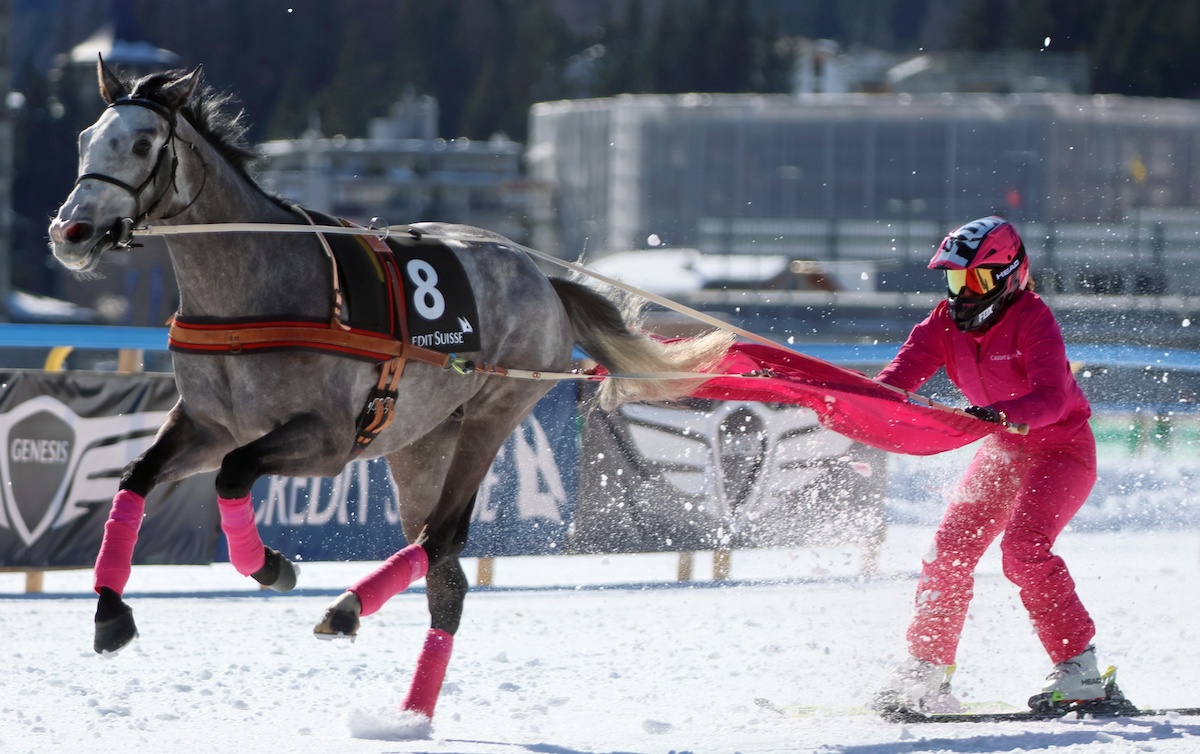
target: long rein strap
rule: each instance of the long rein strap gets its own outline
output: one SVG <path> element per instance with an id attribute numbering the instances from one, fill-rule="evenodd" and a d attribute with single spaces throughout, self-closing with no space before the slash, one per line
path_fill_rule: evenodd
<path id="1" fill-rule="evenodd" d="M 231 345 L 229 337 L 236 337 L 238 347 L 249 347 L 281 341 L 299 340 L 344 345 L 350 340 L 360 350 L 411 358 L 465 374 L 474 372 L 523 379 L 563 381 L 613 379 L 642 381 L 659 380 L 695 380 L 711 378 L 713 374 L 698 372 L 658 372 L 607 374 L 599 375 L 580 370 L 564 372 L 510 368 L 444 354 L 397 341 L 381 348 L 379 337 L 328 331 L 320 327 L 254 327 L 232 336 L 225 325 L 210 333 L 204 328 L 172 321 L 172 330 L 179 340 L 198 345 L 226 348 Z M 331 235 L 368 235 L 385 238 L 401 235 L 442 240 L 495 241 L 491 238 L 471 236 L 450 236 L 430 233 L 407 226 L 376 228 L 259 223 L 214 223 L 140 227 L 133 230 L 134 235 L 162 237 L 176 235 L 259 232 Z M 510 242 L 515 247 L 535 256 L 544 256 L 541 252 Z M 757 378 L 759 374 L 723 376 Z M 337 306 L 341 306 L 339 290 Z"/>
<path id="2" fill-rule="evenodd" d="M 293 233 L 319 233 L 346 235 L 372 235 L 383 238 L 406 235 L 415 238 L 485 242 L 495 242 L 495 238 L 484 236 L 437 234 L 407 225 L 392 225 L 376 228 L 310 226 L 266 223 L 213 223 L 211 224 L 149 225 L 133 229 L 133 235 L 158 236 L 254 232 Z M 518 243 L 505 239 L 514 247 L 533 257 L 587 276 L 752 342 L 783 350 L 819 362 L 861 378 L 862 374 L 788 348 L 769 339 L 733 325 L 700 311 L 622 282 L 573 262 L 561 259 Z M 502 368 L 491 365 L 477 365 L 468 361 L 460 361 L 458 365 L 450 364 L 460 371 L 480 371 L 527 379 L 592 380 L 599 377 L 583 372 L 548 372 Z M 876 380 L 870 380 L 876 384 L 921 405 L 954 414 L 967 415 L 963 410 Z M 641 380 L 662 379 L 703 379 L 715 376 L 709 373 L 684 372 L 608 374 L 605 378 Z M 720 376 L 725 377 L 761 378 L 758 374 Z M 1009 431 L 1019 430 L 1014 426 Z"/>

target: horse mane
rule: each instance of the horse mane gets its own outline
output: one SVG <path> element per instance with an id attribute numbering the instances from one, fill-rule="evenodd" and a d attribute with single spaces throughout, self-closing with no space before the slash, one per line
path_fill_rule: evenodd
<path id="1" fill-rule="evenodd" d="M 259 154 L 246 138 L 249 129 L 244 112 L 234 94 L 219 92 L 202 81 L 180 111 L 196 131 L 202 135 L 227 161 L 254 185 L 258 186 L 251 173 L 254 165 L 259 158 Z M 184 69 L 152 73 L 134 81 L 123 81 L 131 98 L 141 98 L 166 106 L 161 93 L 164 86 L 186 74 Z"/>

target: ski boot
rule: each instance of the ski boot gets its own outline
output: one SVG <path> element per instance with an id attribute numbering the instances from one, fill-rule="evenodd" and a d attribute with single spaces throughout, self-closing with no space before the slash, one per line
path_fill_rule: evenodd
<path id="1" fill-rule="evenodd" d="M 1116 684 L 1116 668 L 1110 665 L 1103 674 L 1098 669 L 1094 646 L 1088 646 L 1081 654 L 1057 664 L 1048 677 L 1041 693 L 1032 696 L 1028 701 L 1030 709 L 1035 715 L 1063 715 L 1074 712 L 1079 718 L 1085 715 L 1116 716 L 1138 711 L 1135 705 L 1129 702 Z"/>
<path id="2" fill-rule="evenodd" d="M 875 694 L 870 705 L 872 709 L 886 719 L 898 718 L 913 714 L 953 713 L 962 710 L 961 704 L 952 694 L 950 682 L 956 665 L 941 665 L 911 657 L 895 669 L 885 687 Z"/>

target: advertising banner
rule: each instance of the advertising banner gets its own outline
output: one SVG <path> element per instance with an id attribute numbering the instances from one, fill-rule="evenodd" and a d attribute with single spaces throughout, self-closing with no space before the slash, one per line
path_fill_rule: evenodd
<path id="1" fill-rule="evenodd" d="M 877 547 L 885 535 L 886 454 L 823 428 L 812 411 L 792 404 L 691 399 L 679 407 L 627 404 L 611 414 L 589 411 L 583 429 L 579 492 L 569 549 L 583 553 L 682 551 L 845 543 Z"/>
<path id="2" fill-rule="evenodd" d="M 503 445 L 476 498 L 465 556 L 550 555 L 564 551 L 576 493 L 579 446 L 577 386 L 564 382 L 547 394 Z M 286 554 L 308 560 L 382 560 L 407 544 L 401 528 L 394 481 L 383 459 L 352 462 L 337 478 L 267 477 L 258 481 L 252 492 L 262 539 Z M 228 558 L 223 539 L 216 558 Z"/>
<path id="3" fill-rule="evenodd" d="M 812 412 L 794 405 L 754 402 L 694 400 L 684 407 L 629 405 L 610 415 L 579 399 L 580 386 L 570 381 L 556 386 L 506 441 L 482 485 L 473 507 L 466 556 L 488 557 L 566 553 L 679 551 L 882 540 L 886 467 L 884 454 L 822 428 Z M 0 459 L 0 568 L 91 567 L 123 467 L 148 447 L 176 397 L 173 378 L 168 374 L 50 373 L 14 370 L 0 373 L 0 431 L 5 449 Z M 299 560 L 383 560 L 404 546 L 394 481 L 383 459 L 353 461 L 335 478 L 263 477 L 252 490 L 256 516 L 264 542 Z M 227 559 L 211 472 L 152 492 L 134 556 L 135 563 L 202 563 Z"/>
<path id="4" fill-rule="evenodd" d="M 171 375 L 123 375 L 81 372 L 55 373 L 13 370 L 0 372 L 0 436 L 5 444 L 0 459 L 0 566 L 42 568 L 92 566 L 123 467 L 148 447 L 177 396 Z M 179 484 L 162 486 L 147 499 L 146 516 L 134 555 L 134 563 L 210 563 L 219 532 L 212 475 L 202 475 Z"/>
<path id="5" fill-rule="evenodd" d="M 0 460 L 0 568 L 92 567 L 120 476 L 125 465 L 148 447 L 177 397 L 173 377 L 167 374 L 54 373 L 16 370 L 0 373 L 0 432 L 6 449 Z M 473 510 L 468 556 L 491 556 L 563 552 L 574 506 L 579 435 L 575 385 L 557 385 L 506 442 L 482 485 Z M 336 478 L 263 477 L 252 492 L 263 541 L 293 557 L 310 560 L 380 560 L 404 546 L 393 480 L 383 459 L 353 462 Z M 149 498 L 134 557 L 135 564 L 199 564 L 228 559 L 215 502 L 214 472 L 156 489 Z"/>

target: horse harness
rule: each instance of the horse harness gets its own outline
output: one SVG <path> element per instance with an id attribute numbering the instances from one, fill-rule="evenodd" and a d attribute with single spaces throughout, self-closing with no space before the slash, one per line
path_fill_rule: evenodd
<path id="1" fill-rule="evenodd" d="M 522 371 L 456 357 L 454 351 L 481 351 L 476 303 L 467 277 L 454 254 L 436 253 L 423 258 L 404 253 L 406 249 L 435 246 L 443 253 L 446 246 L 412 228 L 404 244 L 376 235 L 317 234 L 332 269 L 332 312 L 328 320 L 256 318 L 218 318 L 186 317 L 177 313 L 170 322 L 168 345 L 172 351 L 209 354 L 242 354 L 275 351 L 315 351 L 380 363 L 380 376 L 359 416 L 352 455 L 359 455 L 394 420 L 399 381 L 407 361 L 411 359 L 467 374 L 477 372 L 504 376 Z M 108 107 L 134 106 L 150 110 L 168 121 L 168 133 L 147 176 L 136 186 L 108 174 L 91 172 L 80 175 L 75 184 L 91 179 L 112 184 L 134 197 L 134 216 L 120 219 L 104 233 L 116 249 L 132 248 L 133 229 L 157 209 L 175 183 L 179 162 L 176 143 L 181 141 L 195 152 L 195 145 L 178 137 L 176 112 L 151 99 L 125 96 L 112 101 Z M 347 221 L 289 205 L 311 226 L 361 227 Z M 141 194 L 158 181 L 165 168 L 168 175 L 156 195 L 144 209 Z M 207 181 L 207 165 L 202 162 L 203 180 L 190 201 L 163 219 L 179 215 L 197 200 Z M 528 376 L 541 379 L 544 373 L 531 371 Z"/>
<path id="2" fill-rule="evenodd" d="M 326 320 L 255 318 L 243 319 L 173 316 L 169 326 L 168 345 L 173 352 L 237 355 L 278 351 L 316 351 L 380 364 L 380 375 L 358 418 L 352 455 L 360 455 L 394 420 L 399 380 L 409 359 L 464 373 L 477 372 L 506 374 L 505 368 L 487 364 L 478 366 L 448 350 L 480 351 L 475 301 L 460 263 L 452 254 L 422 255 L 420 234 L 409 234 L 409 244 L 389 243 L 377 235 L 331 235 L 316 233 L 332 265 L 332 315 Z M 353 223 L 291 205 L 311 225 L 355 227 Z"/>

